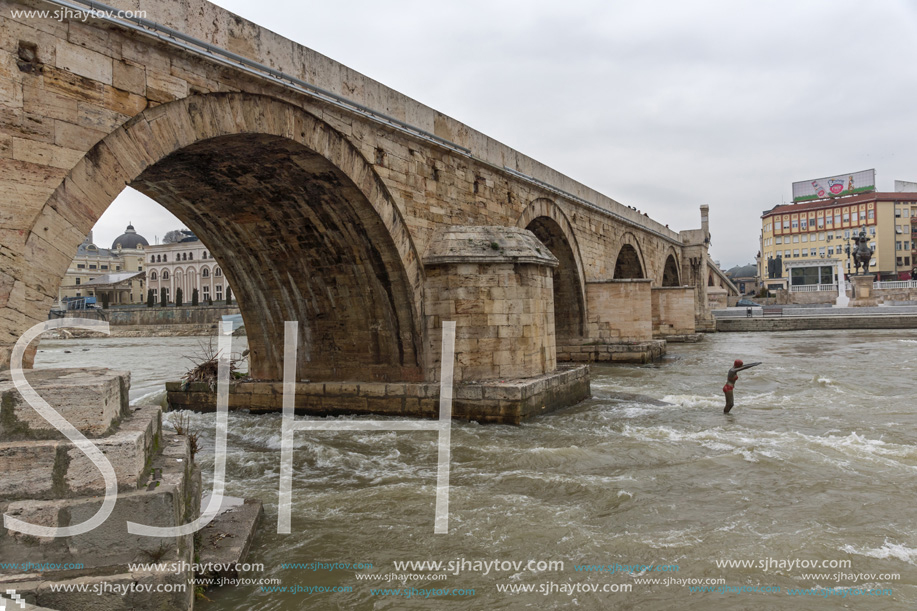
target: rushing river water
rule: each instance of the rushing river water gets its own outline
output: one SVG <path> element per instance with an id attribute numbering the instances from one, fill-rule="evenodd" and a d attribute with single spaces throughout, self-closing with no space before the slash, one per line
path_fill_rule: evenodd
<path id="1" fill-rule="evenodd" d="M 249 558 L 265 568 L 245 577 L 278 579 L 281 588 L 351 587 L 351 592 L 277 593 L 253 585 L 210 590 L 198 610 L 454 609 L 912 609 L 917 608 L 917 411 L 913 379 L 917 355 L 917 333 L 910 331 L 849 331 L 710 335 L 701 344 L 671 345 L 663 363 L 644 366 L 593 366 L 591 401 L 517 427 L 453 423 L 449 535 L 433 534 L 437 446 L 434 432 L 297 432 L 291 535 L 276 535 L 280 448 L 280 416 L 233 413 L 230 417 L 227 494 L 263 498 L 266 516 Z M 161 402 L 163 382 L 180 376 L 200 341 L 192 338 L 42 341 L 36 366 L 100 365 L 133 371 L 132 402 Z M 490 569 L 468 564 L 443 579 L 386 580 L 386 575 L 429 572 L 395 569 L 395 561 L 457 561 L 508 561 Z M 734 357 L 764 363 L 739 375 L 734 413 L 724 416 L 721 388 Z M 212 470 L 213 415 L 194 414 L 190 420 L 203 434 L 206 446 L 198 457 L 208 486 Z M 371 563 L 372 569 L 291 569 L 282 563 Z M 578 565 L 664 566 L 639 573 L 577 570 Z M 684 581 L 722 579 L 718 592 L 692 592 Z M 631 392 L 667 401 L 666 407 L 616 397 Z M 529 561 L 564 562 L 541 571 L 527 568 Z M 725 561 L 749 561 L 754 567 L 718 567 Z M 534 593 L 510 593 L 500 588 L 533 586 Z M 474 590 L 474 595 L 442 595 L 444 589 Z M 402 589 L 401 595 L 372 593 L 379 588 Z M 811 560 L 826 564 L 825 569 L 798 566 Z M 801 595 L 793 589 L 821 589 Z"/>

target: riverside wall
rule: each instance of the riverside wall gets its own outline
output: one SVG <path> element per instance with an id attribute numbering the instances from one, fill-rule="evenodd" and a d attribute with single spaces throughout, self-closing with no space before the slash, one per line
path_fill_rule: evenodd
<path id="1" fill-rule="evenodd" d="M 716 318 L 716 328 L 718 332 L 757 332 L 780 331 L 833 330 L 896 329 L 917 329 L 917 315 L 852 315 L 848 316 L 810 317 L 803 316 L 764 318 Z"/>
<path id="2" fill-rule="evenodd" d="M 158 337 L 181 336 L 200 336 L 216 334 L 223 315 L 239 314 L 239 309 L 234 306 L 189 306 L 185 307 L 144 307 L 117 309 L 68 311 L 64 318 L 87 318 L 108 321 L 111 337 Z M 46 337 L 66 338 L 83 337 L 102 337 L 106 334 L 75 329 L 62 329 L 46 334 Z"/>

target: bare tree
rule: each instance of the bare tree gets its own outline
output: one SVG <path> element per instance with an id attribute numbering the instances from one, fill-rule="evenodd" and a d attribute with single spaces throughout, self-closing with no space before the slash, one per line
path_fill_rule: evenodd
<path id="1" fill-rule="evenodd" d="M 181 242 L 182 239 L 186 237 L 182 230 L 171 230 L 165 234 L 162 240 L 162 244 L 176 243 Z"/>

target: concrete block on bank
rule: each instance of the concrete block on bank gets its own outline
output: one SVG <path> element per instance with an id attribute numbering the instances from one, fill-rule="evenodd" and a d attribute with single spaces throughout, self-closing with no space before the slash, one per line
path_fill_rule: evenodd
<path id="1" fill-rule="evenodd" d="M 53 408 L 87 437 L 100 437 L 110 432 L 123 416 L 128 413 L 128 390 L 130 383 L 130 372 L 98 368 L 25 370 L 25 377 L 34 390 Z M 10 372 L 0 372 L 0 441 L 28 439 L 64 439 L 62 435 L 30 405 L 24 399 L 13 384 Z"/>
<path id="2" fill-rule="evenodd" d="M 184 547 L 191 545 L 190 539 L 145 537 L 128 534 L 126 521 L 155 526 L 173 526 L 184 523 L 197 516 L 198 502 L 194 492 L 199 493 L 199 471 L 192 466 L 187 438 L 165 434 L 162 453 L 152 463 L 150 480 L 143 489 L 119 494 L 114 510 L 107 520 L 97 528 L 81 535 L 51 539 L 37 538 L 9 530 L 0 532 L 0 557 L 9 562 L 60 563 L 81 563 L 85 569 L 108 567 L 124 567 L 131 562 L 149 562 L 156 556 L 166 560 L 180 557 Z M 83 522 L 96 513 L 103 500 L 101 494 L 89 497 L 49 500 L 23 500 L 0 503 L 0 511 L 27 522 L 54 527 L 60 527 Z"/>
<path id="3" fill-rule="evenodd" d="M 236 497 L 223 497 L 220 513 L 200 533 L 200 547 L 198 551 L 200 565 L 221 566 L 219 570 L 213 571 L 212 575 L 220 577 L 233 578 L 238 576 L 235 565 L 245 562 L 258 526 L 263 517 L 263 506 L 261 501 L 256 499 L 244 499 Z M 206 507 L 210 497 L 205 497 L 200 504 L 202 508 Z"/>

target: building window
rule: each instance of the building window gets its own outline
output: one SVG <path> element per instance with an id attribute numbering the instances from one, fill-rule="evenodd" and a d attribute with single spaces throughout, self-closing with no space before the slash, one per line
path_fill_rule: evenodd
<path id="1" fill-rule="evenodd" d="M 162 262 L 167 262 L 168 260 L 168 256 L 167 254 L 163 254 L 162 257 Z"/>
<path id="2" fill-rule="evenodd" d="M 811 248 L 810 251 L 810 256 L 816 256 L 816 248 Z"/>
<path id="3" fill-rule="evenodd" d="M 831 224 L 832 226 L 833 217 L 829 215 L 825 219 L 825 224 L 830 226 Z"/>
<path id="4" fill-rule="evenodd" d="M 81 283 L 81 278 L 76 278 L 75 281 L 75 285 L 80 285 Z"/>
<path id="5" fill-rule="evenodd" d="M 808 234 L 803 234 L 801 238 L 801 240 L 803 243 L 807 243 L 808 241 Z"/>
<path id="6" fill-rule="evenodd" d="M 793 256 L 794 258 L 798 258 L 800 256 L 799 253 L 800 253 L 799 249 L 793 249 Z"/>
<path id="7" fill-rule="evenodd" d="M 871 209 L 871 210 L 868 211 L 868 219 L 873 220 L 875 217 L 875 211 Z"/>
<path id="8" fill-rule="evenodd" d="M 89 267 L 89 269 L 97 269 L 97 265 L 93 264 L 90 264 Z"/>
<path id="9" fill-rule="evenodd" d="M 169 278 L 169 274 L 168 270 L 163 270 L 162 273 L 162 279 L 164 280 L 168 280 Z"/>
<path id="10" fill-rule="evenodd" d="M 833 256 L 835 251 L 833 246 L 827 248 L 827 252 L 828 256 Z"/>
<path id="11" fill-rule="evenodd" d="M 153 255 L 151 255 L 151 259 L 150 262 L 155 262 L 155 256 Z"/>
<path id="12" fill-rule="evenodd" d="M 205 267 L 206 268 L 203 268 L 201 273 L 202 277 L 206 278 L 209 277 L 210 274 L 209 269 Z"/>
<path id="13" fill-rule="evenodd" d="M 150 280 L 154 280 L 153 281 L 157 280 L 157 274 L 154 270 L 150 275 Z"/>
<path id="14" fill-rule="evenodd" d="M 216 298 L 218 300 L 222 300 L 222 285 L 217 285 L 215 286 Z"/>
<path id="15" fill-rule="evenodd" d="M 793 238 L 793 243 L 799 243 L 800 237 L 799 239 L 799 235 L 794 235 Z"/>
<path id="16" fill-rule="evenodd" d="M 870 227 L 870 234 L 874 236 L 876 235 L 876 227 L 872 226 L 874 227 Z"/>
<path id="17" fill-rule="evenodd" d="M 109 266 L 107 265 L 102 265 L 101 264 L 100 269 L 104 270 L 108 270 L 109 268 Z"/>
<path id="18" fill-rule="evenodd" d="M 204 285 L 202 291 L 205 296 L 208 296 L 210 287 L 208 285 Z"/>
<path id="19" fill-rule="evenodd" d="M 792 219 L 792 227 L 794 230 L 799 228 L 799 223 L 797 219 Z"/>
<path id="20" fill-rule="evenodd" d="M 188 256 L 189 260 L 193 260 L 193 252 L 190 252 Z"/>
<path id="21" fill-rule="evenodd" d="M 784 220 L 783 223 L 783 229 L 785 230 L 789 229 L 789 220 Z"/>
<path id="22" fill-rule="evenodd" d="M 845 212 L 844 214 L 843 212 L 843 223 L 849 223 L 850 217 L 849 213 Z"/>
<path id="23" fill-rule="evenodd" d="M 860 221 L 865 221 L 866 219 L 866 211 L 862 210 L 859 213 L 859 217 Z"/>
<path id="24" fill-rule="evenodd" d="M 804 218 L 800 220 L 800 229 L 803 230 L 807 230 L 807 220 L 808 219 Z"/>
<path id="25" fill-rule="evenodd" d="M 836 214 L 834 217 L 834 220 L 835 224 L 841 224 L 841 216 L 840 214 Z"/>
<path id="26" fill-rule="evenodd" d="M 849 239 L 850 237 L 850 230 L 845 230 L 844 233 L 844 238 L 842 239 Z"/>
<path id="27" fill-rule="evenodd" d="M 214 271 L 214 276 L 219 277 L 223 276 L 222 275 L 222 271 L 221 268 L 217 267 Z"/>
<path id="28" fill-rule="evenodd" d="M 780 245 L 781 243 L 782 245 L 782 237 L 778 236 L 777 238 L 776 236 L 776 244 Z"/>

